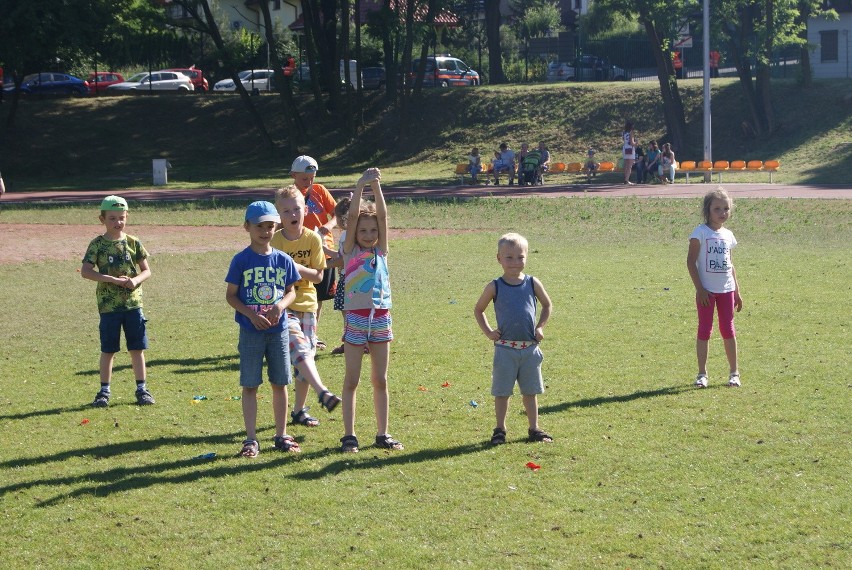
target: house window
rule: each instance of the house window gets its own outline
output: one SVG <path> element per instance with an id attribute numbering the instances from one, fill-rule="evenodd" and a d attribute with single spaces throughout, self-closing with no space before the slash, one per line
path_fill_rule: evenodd
<path id="1" fill-rule="evenodd" d="M 821 62 L 838 62 L 838 30 L 820 31 L 820 46 L 821 44 L 820 59 Z"/>
<path id="2" fill-rule="evenodd" d="M 275 10 L 280 10 L 281 6 L 281 1 L 279 0 L 273 0 L 272 3 L 272 9 Z"/>

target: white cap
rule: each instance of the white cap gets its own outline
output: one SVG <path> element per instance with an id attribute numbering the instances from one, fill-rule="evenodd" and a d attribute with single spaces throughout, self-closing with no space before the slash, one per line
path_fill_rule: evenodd
<path id="1" fill-rule="evenodd" d="M 291 172 L 298 173 L 315 173 L 318 169 L 318 162 L 313 158 L 307 155 L 303 155 L 296 158 L 292 164 L 291 168 Z"/>

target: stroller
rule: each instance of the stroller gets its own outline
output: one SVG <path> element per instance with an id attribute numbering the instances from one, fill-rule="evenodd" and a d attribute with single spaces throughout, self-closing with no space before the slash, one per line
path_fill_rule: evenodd
<path id="1" fill-rule="evenodd" d="M 541 166 L 542 156 L 538 150 L 532 150 L 527 153 L 519 167 L 519 172 L 518 177 L 519 185 L 543 185 L 543 180 Z"/>

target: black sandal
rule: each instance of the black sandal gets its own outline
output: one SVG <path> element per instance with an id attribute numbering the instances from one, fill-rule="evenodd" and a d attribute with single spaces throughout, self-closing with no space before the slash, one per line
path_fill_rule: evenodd
<path id="1" fill-rule="evenodd" d="M 492 436 L 490 442 L 491 445 L 498 445 L 506 443 L 506 431 L 500 428 L 494 428 Z"/>
<path id="2" fill-rule="evenodd" d="M 355 453 L 359 452 L 359 443 L 357 439 L 354 435 L 345 435 L 341 440 L 341 451 L 345 453 Z"/>
<path id="3" fill-rule="evenodd" d="M 395 450 L 403 450 L 404 448 L 403 444 L 398 441 L 393 439 L 390 434 L 385 434 L 383 435 L 377 435 L 375 441 L 375 445 L 380 448 L 384 449 Z"/>
<path id="4" fill-rule="evenodd" d="M 282 436 L 273 436 L 274 447 L 279 450 L 285 452 L 298 453 L 302 452 L 300 446 L 291 435 L 285 434 Z"/>
<path id="5" fill-rule="evenodd" d="M 316 418 L 310 416 L 308 412 L 309 408 L 306 406 L 299 410 L 291 412 L 292 423 L 302 425 L 306 427 L 315 427 L 319 425 L 320 421 Z"/>
<path id="6" fill-rule="evenodd" d="M 320 405 L 330 413 L 336 408 L 341 401 L 339 397 L 327 390 L 323 390 L 319 395 L 319 401 Z"/>
<path id="7" fill-rule="evenodd" d="M 536 442 L 553 443 L 553 438 L 548 434 L 540 429 L 528 429 L 528 441 L 532 442 Z"/>

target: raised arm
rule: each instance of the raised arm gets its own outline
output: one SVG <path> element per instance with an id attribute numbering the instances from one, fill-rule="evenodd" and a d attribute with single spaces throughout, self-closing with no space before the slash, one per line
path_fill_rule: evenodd
<path id="1" fill-rule="evenodd" d="M 375 176 L 370 183 L 374 196 L 376 207 L 378 226 L 379 224 L 379 237 L 378 246 L 381 251 L 388 252 L 388 225 L 387 208 L 381 187 L 380 180 L 380 173 L 378 169 L 368 169 L 375 172 Z"/>
<path id="2" fill-rule="evenodd" d="M 343 251 L 348 254 L 353 251 L 356 240 L 358 221 L 360 214 L 360 207 L 363 196 L 363 190 L 364 186 L 367 182 L 363 176 L 359 178 L 351 198 L 349 213 L 347 217 L 347 228 L 346 237 L 343 243 Z"/>

